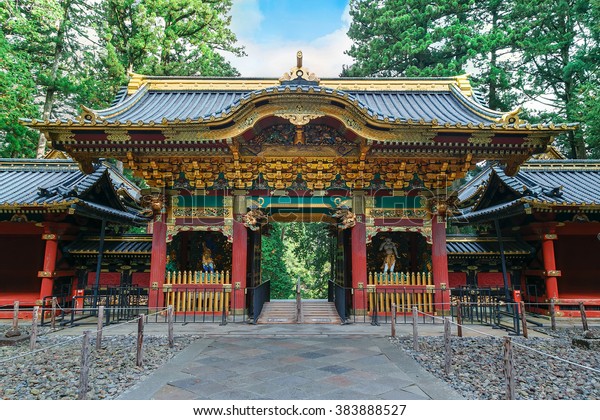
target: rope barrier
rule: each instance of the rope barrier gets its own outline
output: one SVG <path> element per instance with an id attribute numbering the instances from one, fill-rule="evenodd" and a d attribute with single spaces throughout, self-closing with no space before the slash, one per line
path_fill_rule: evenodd
<path id="1" fill-rule="evenodd" d="M 555 355 L 538 350 L 517 342 L 513 341 L 513 345 L 526 349 L 544 356 L 548 357 L 588 370 L 592 371 L 596 373 L 600 373 L 600 370 L 595 368 L 577 363 L 560 357 Z M 462 325 L 463 329 L 471 330 L 480 334 L 491 337 L 495 339 L 504 339 L 504 337 L 499 337 L 494 335 L 488 334 L 478 330 L 471 328 Z M 417 312 L 430 317 L 442 320 L 447 319 L 434 316 L 417 310 Z M 449 322 L 455 325 L 459 325 L 455 322 L 451 320 Z"/>

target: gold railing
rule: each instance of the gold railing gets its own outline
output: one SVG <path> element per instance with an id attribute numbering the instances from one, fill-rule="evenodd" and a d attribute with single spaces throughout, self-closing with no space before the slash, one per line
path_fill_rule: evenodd
<path id="1" fill-rule="evenodd" d="M 392 273 L 370 272 L 368 275 L 369 314 L 375 311 L 379 313 L 391 313 L 392 304 L 396 304 L 397 312 L 411 312 L 413 306 L 417 306 L 420 311 L 433 313 L 434 309 L 434 288 L 432 276 L 430 272 L 396 272 Z"/>
<path id="2" fill-rule="evenodd" d="M 165 297 L 165 304 L 173 306 L 175 312 L 222 313 L 224 309 L 228 313 L 229 309 L 231 290 L 230 271 L 213 272 L 191 271 L 173 271 L 167 272 L 166 281 L 163 287 Z"/>

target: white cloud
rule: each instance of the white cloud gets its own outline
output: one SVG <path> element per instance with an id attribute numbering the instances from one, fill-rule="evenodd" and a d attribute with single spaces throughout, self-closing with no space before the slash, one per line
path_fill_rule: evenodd
<path id="1" fill-rule="evenodd" d="M 232 19 L 231 22 L 231 30 L 237 35 L 238 39 L 245 38 L 245 39 L 252 38 L 253 33 L 259 28 L 265 16 L 261 13 L 258 0 L 235 0 L 232 5 L 231 12 Z"/>
<path id="2" fill-rule="evenodd" d="M 352 43 L 346 34 L 350 24 L 349 6 L 346 7 L 340 19 L 340 28 L 328 34 L 307 42 L 284 40 L 270 40 L 263 43 L 256 42 L 252 36 L 252 31 L 260 26 L 260 22 L 265 18 L 261 13 L 256 0 L 236 0 L 232 9 L 232 28 L 238 36 L 238 44 L 244 46 L 247 56 L 243 57 L 235 57 L 230 54 L 224 54 L 234 67 L 238 69 L 243 77 L 272 77 L 277 78 L 295 66 L 296 62 L 296 52 L 302 49 L 304 57 L 303 65 L 319 77 L 338 77 L 342 69 L 342 65 L 348 65 L 352 63 L 352 58 L 343 53 L 350 48 Z M 242 2 L 244 7 L 238 5 Z"/>

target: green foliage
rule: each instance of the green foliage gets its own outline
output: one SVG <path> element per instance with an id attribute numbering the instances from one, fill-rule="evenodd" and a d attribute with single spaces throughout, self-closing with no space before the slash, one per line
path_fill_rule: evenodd
<path id="1" fill-rule="evenodd" d="M 29 75 L 29 63 L 26 55 L 11 45 L 2 31 L 0 30 L 0 153 L 0 157 L 10 158 L 35 156 L 35 150 L 37 141 L 35 133 L 19 124 L 19 118 L 27 117 L 32 118 L 38 114 L 33 102 L 35 87 L 33 80 Z"/>
<path id="2" fill-rule="evenodd" d="M 322 299 L 327 297 L 327 290 L 330 271 L 330 240 L 322 224 L 316 223 L 272 223 L 271 228 L 271 233 L 269 237 L 263 237 L 262 260 L 263 279 L 271 279 L 271 299 L 292 299 L 295 295 L 296 281 L 300 278 L 302 286 L 302 298 Z"/>
<path id="3" fill-rule="evenodd" d="M 573 159 L 599 155 L 598 114 L 597 98 L 599 73 L 600 0 L 488 0 L 459 2 L 448 0 L 433 3 L 422 0 L 351 0 L 350 11 L 353 20 L 348 33 L 354 44 L 348 52 L 356 61 L 342 72 L 342 76 L 443 76 L 471 72 L 476 86 L 487 96 L 490 108 L 507 111 L 527 104 L 522 115 L 531 122 L 573 122 L 582 124 L 582 129 L 557 137 L 557 144 Z"/>
<path id="4" fill-rule="evenodd" d="M 273 223 L 270 228 L 270 235 L 262 237 L 262 259 L 261 263 L 262 279 L 271 281 L 270 290 L 271 299 L 290 299 L 294 297 L 295 289 L 295 281 L 289 271 L 286 263 L 288 256 L 286 252 L 286 247 L 282 238 L 285 226 L 280 223 Z"/>
<path id="5" fill-rule="evenodd" d="M 126 69 L 131 68 L 143 73 L 161 75 L 183 75 L 232 76 L 239 74 L 217 51 L 227 51 L 242 54 L 241 48 L 235 47 L 235 35 L 229 30 L 231 1 L 174 0 L 0 0 L 0 152 L 1 157 L 42 157 L 45 151 L 45 137 L 18 124 L 18 118 L 36 118 L 51 119 L 78 114 L 82 104 L 92 108 L 103 108 L 109 105 L 119 87 L 127 83 Z"/>
<path id="6" fill-rule="evenodd" d="M 434 3 L 424 0 L 351 0 L 350 5 L 350 14 L 353 19 L 348 35 L 355 42 L 347 53 L 356 60 L 354 65 L 344 69 L 343 76 L 445 76 L 463 73 L 465 63 L 477 53 L 477 38 L 474 32 L 474 20 L 467 13 L 474 1 L 439 1 Z"/>
<path id="7" fill-rule="evenodd" d="M 104 27 L 104 38 L 113 57 L 124 67 L 140 73 L 156 75 L 194 75 L 217 76 L 235 76 L 239 73 L 216 51 L 228 51 L 242 55 L 242 48 L 235 47 L 236 37 L 229 29 L 230 19 L 231 0 L 217 2 L 202 0 L 150 0 L 143 2 L 132 0 L 105 0 L 104 5 L 106 20 Z"/>
<path id="8" fill-rule="evenodd" d="M 516 2 L 511 16 L 516 29 L 516 49 L 519 53 L 519 71 L 520 85 L 527 96 L 550 106 L 550 111 L 538 114 L 541 118 L 550 119 L 556 122 L 582 122 L 588 118 L 582 114 L 586 111 L 585 86 L 591 82 L 597 86 L 598 61 L 591 58 L 598 45 L 589 35 L 593 21 L 590 0 L 530 0 Z M 567 154 L 574 158 L 585 158 L 587 154 L 582 131 L 571 133 L 557 140 L 562 143 Z"/>

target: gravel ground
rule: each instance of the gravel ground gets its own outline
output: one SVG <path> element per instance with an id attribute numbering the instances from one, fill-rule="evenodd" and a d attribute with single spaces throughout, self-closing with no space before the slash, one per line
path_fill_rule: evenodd
<path id="1" fill-rule="evenodd" d="M 29 339 L 14 346 L 0 346 L 0 399 L 31 400 L 43 400 L 77 399 L 80 370 L 82 336 L 59 336 L 47 334 L 48 330 L 42 328 L 37 347 L 45 350 L 29 355 Z M 166 337 L 144 336 L 144 365 L 140 367 L 135 366 L 137 332 L 129 335 L 111 336 L 103 336 L 101 351 L 95 351 L 95 334 L 92 334 L 90 349 L 91 367 L 89 377 L 90 390 L 87 394 L 87 399 L 93 400 L 114 399 L 131 386 L 146 377 L 198 337 L 190 336 L 175 337 L 175 348 L 169 349 Z M 6 328 L 0 327 L 0 333 L 3 337 Z M 15 359 L 3 362 L 3 360 L 21 355 Z M 28 328 L 20 329 L 26 333 Z"/>
<path id="2" fill-rule="evenodd" d="M 582 337 L 581 328 L 563 328 L 545 338 L 531 338 L 513 337 L 516 395 L 516 399 L 600 399 L 600 373 L 587 370 L 518 346 L 519 344 L 600 370 L 600 351 L 582 349 L 571 345 L 572 337 Z M 41 328 L 38 347 L 45 350 L 29 355 L 29 339 L 15 346 L 0 346 L 0 399 L 51 399 L 76 399 L 78 391 L 82 336 L 58 336 L 51 334 L 47 328 Z M 487 337 L 465 338 L 452 337 L 452 372 L 448 377 L 443 373 L 444 353 L 443 337 L 419 337 L 420 349 L 418 353 L 412 351 L 412 336 L 390 339 L 436 376 L 444 380 L 467 399 L 503 399 L 505 395 L 503 368 L 502 338 Z M 104 336 L 102 350 L 96 351 L 94 334 L 91 341 L 91 365 L 87 400 L 114 399 L 135 383 L 143 379 L 200 336 L 186 336 L 176 337 L 174 349 L 169 349 L 166 337 L 144 336 L 144 366 L 135 367 L 136 333 L 127 335 Z M 0 326 L 2 336 L 8 327 Z M 600 327 L 593 331 L 600 337 Z M 26 327 L 21 329 L 24 333 L 28 332 Z"/>
<path id="3" fill-rule="evenodd" d="M 600 370 L 600 351 L 582 349 L 571 345 L 572 337 L 582 337 L 582 328 L 566 328 L 559 330 L 546 338 L 534 338 L 512 337 L 515 373 L 516 399 L 552 400 L 567 399 L 600 399 L 600 373 L 588 370 L 560 361 L 521 347 L 515 344 L 521 344 L 536 350 Z M 419 353 L 412 350 L 412 336 L 390 339 L 408 353 L 425 368 L 439 378 L 444 380 L 467 399 L 487 400 L 504 399 L 506 390 L 503 369 L 503 339 L 489 337 L 459 338 L 453 335 L 451 340 L 452 354 L 452 372 L 447 377 L 444 373 L 444 344 L 443 337 L 419 337 Z M 596 336 L 600 336 L 600 329 L 595 329 Z"/>

